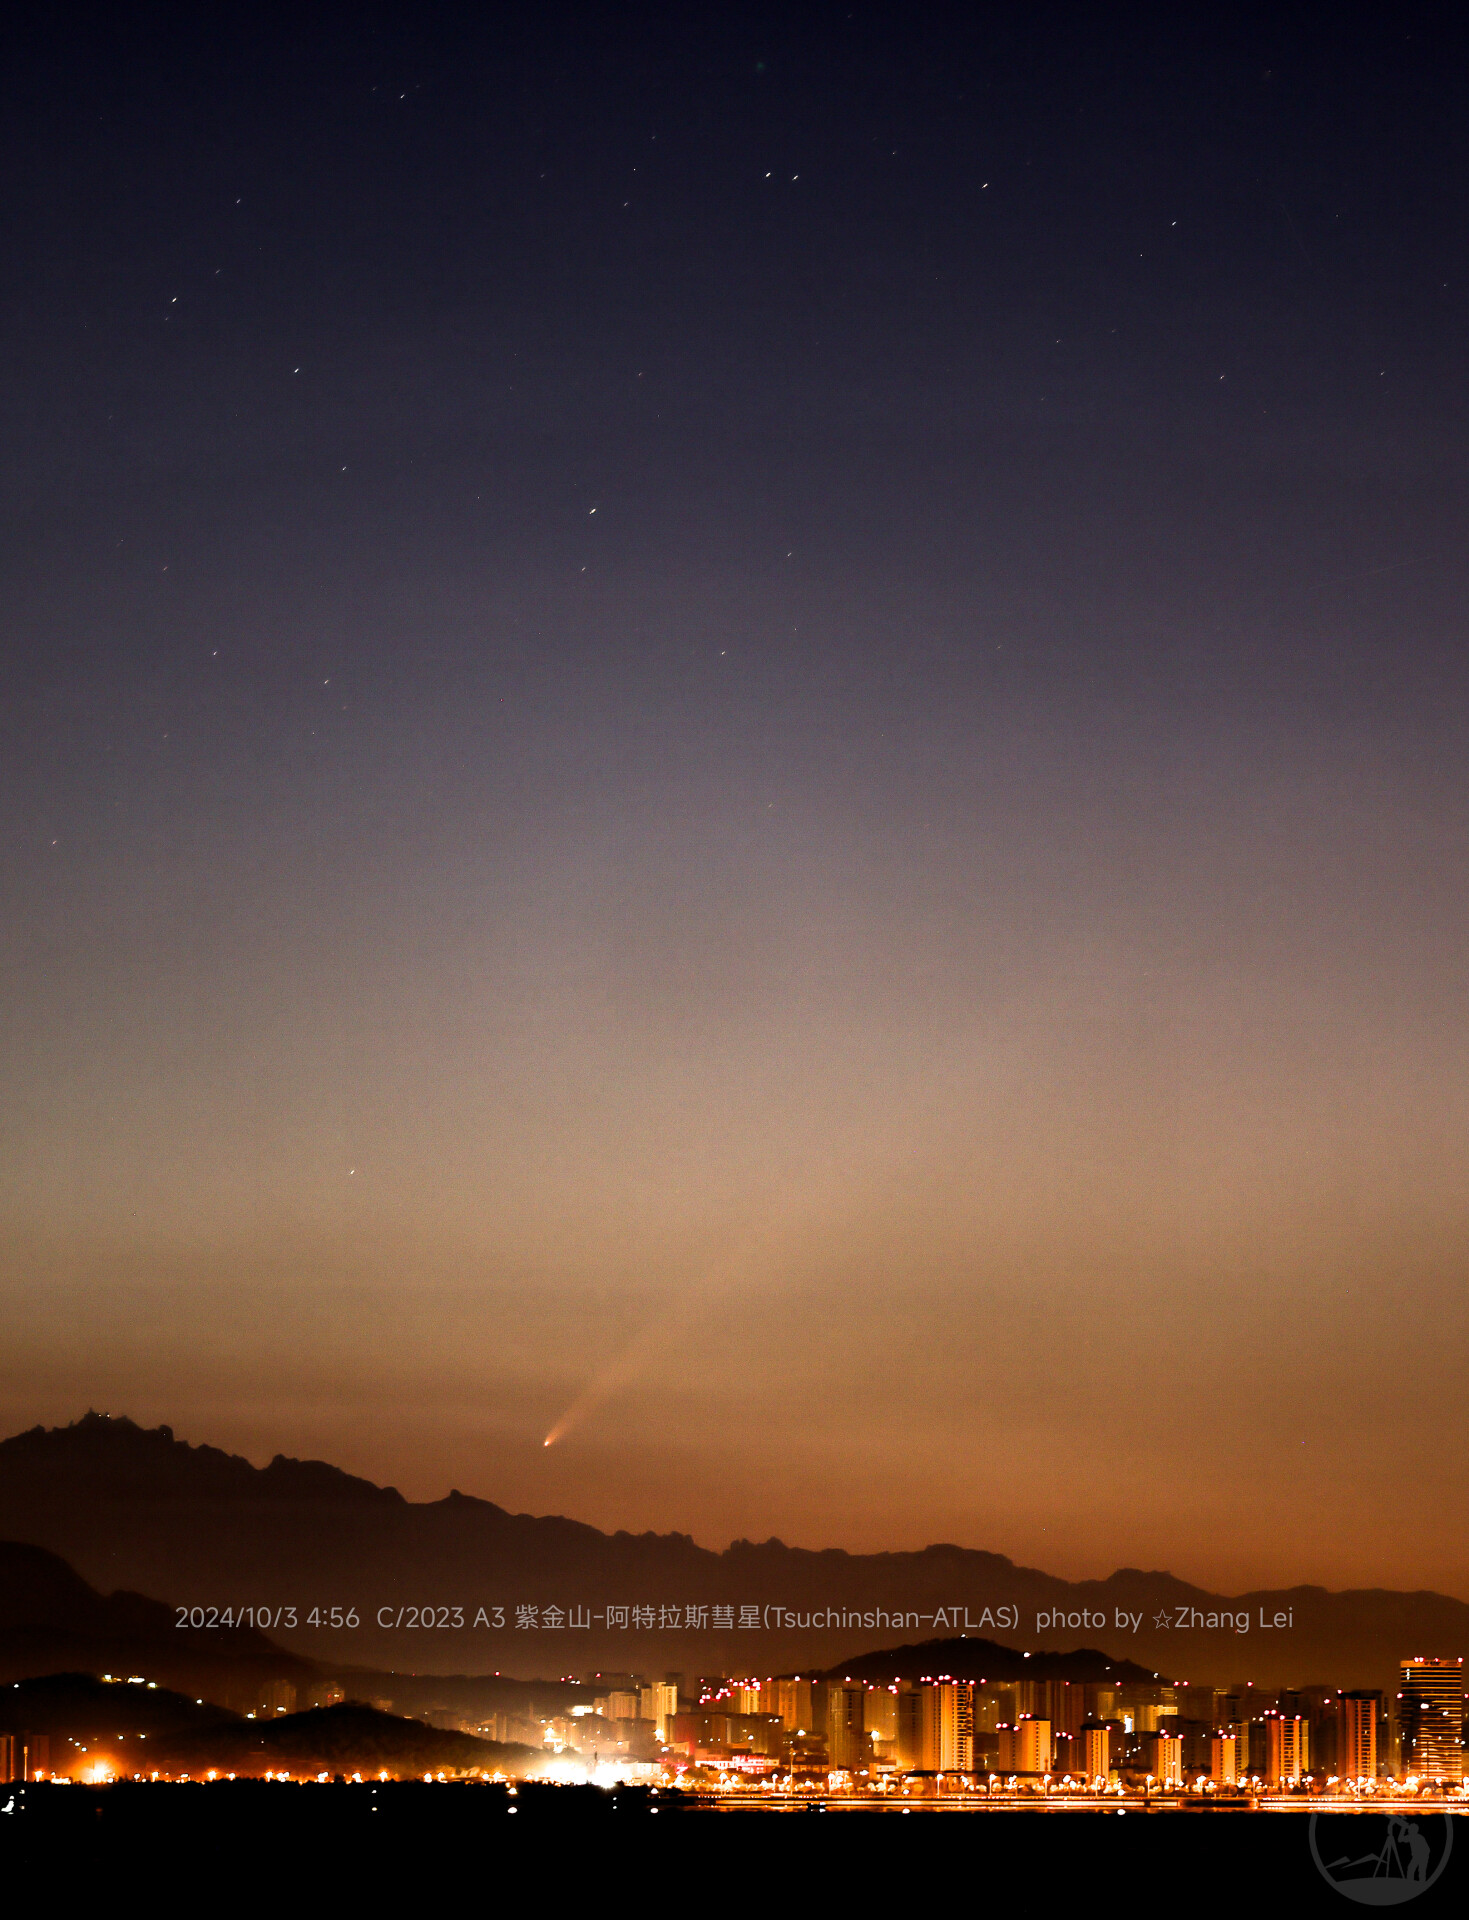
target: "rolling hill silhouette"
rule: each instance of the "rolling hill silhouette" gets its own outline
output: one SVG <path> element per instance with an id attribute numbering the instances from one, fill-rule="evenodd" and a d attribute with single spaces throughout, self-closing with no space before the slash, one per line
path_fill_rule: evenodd
<path id="1" fill-rule="evenodd" d="M 526 1745 L 485 1740 L 469 1734 L 436 1728 L 352 1701 L 269 1720 L 241 1722 L 188 1731 L 151 1743 L 152 1757 L 169 1771 L 214 1769 L 241 1774 L 287 1771 L 292 1773 L 373 1774 L 382 1771 L 397 1777 L 476 1770 L 521 1775 L 543 1766 L 548 1756 Z"/>
<path id="2" fill-rule="evenodd" d="M 905 1644 L 857 1655 L 834 1665 L 822 1677 L 829 1680 L 851 1680 L 877 1685 L 942 1678 L 977 1682 L 1040 1681 L 1066 1681 L 1076 1685 L 1091 1683 L 1119 1686 L 1154 1682 L 1157 1672 L 1129 1660 L 1113 1660 L 1096 1648 L 1082 1648 L 1067 1652 L 1027 1652 L 979 1637 L 960 1637 Z"/>
<path id="3" fill-rule="evenodd" d="M 271 1681 L 307 1682 L 320 1671 L 315 1662 L 274 1645 L 265 1635 L 248 1628 L 219 1633 L 177 1627 L 175 1607 L 134 1591 L 96 1592 L 61 1556 L 35 1545 L 0 1540 L 0 1681 L 11 1683 L 45 1673 L 137 1675 L 189 1697 L 218 1701 L 240 1690 L 252 1692 Z"/>

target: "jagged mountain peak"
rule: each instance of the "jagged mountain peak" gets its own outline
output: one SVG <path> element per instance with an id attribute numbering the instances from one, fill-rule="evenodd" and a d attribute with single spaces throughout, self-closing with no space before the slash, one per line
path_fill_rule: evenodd
<path id="1" fill-rule="evenodd" d="M 238 1454 L 178 1439 L 170 1426 L 143 1427 L 129 1417 L 92 1411 L 67 1425 L 48 1428 L 39 1425 L 0 1442 L 0 1480 L 56 1476 L 83 1482 L 116 1498 L 150 1500 L 252 1498 L 403 1504 L 401 1494 L 319 1460 L 302 1460 L 279 1453 L 262 1469 Z"/>

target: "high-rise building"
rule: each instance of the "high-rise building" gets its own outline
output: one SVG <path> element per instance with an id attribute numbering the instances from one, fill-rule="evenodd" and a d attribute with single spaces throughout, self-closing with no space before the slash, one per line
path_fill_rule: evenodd
<path id="1" fill-rule="evenodd" d="M 1061 1680 L 1045 1682 L 1046 1703 L 1043 1710 L 1044 1716 L 1049 1718 L 1056 1734 L 1077 1735 L 1086 1717 L 1085 1704 L 1086 1689 L 1082 1684 Z"/>
<path id="2" fill-rule="evenodd" d="M 1178 1698 L 1179 1690 L 1171 1686 L 1143 1683 L 1129 1683 L 1120 1689 L 1118 1710 L 1128 1730 L 1137 1734 L 1171 1730 L 1169 1722 L 1179 1714 Z"/>
<path id="3" fill-rule="evenodd" d="M 672 1725 L 680 1710 L 680 1691 L 677 1681 L 665 1681 L 643 1686 L 639 1689 L 637 1717 L 653 1722 L 656 1726 L 659 1739 L 666 1743 L 672 1740 Z"/>
<path id="4" fill-rule="evenodd" d="M 1106 1779 L 1111 1769 L 1111 1733 L 1109 1727 L 1084 1725 L 1081 1730 L 1081 1770 L 1084 1777 L 1089 1780 L 1097 1778 Z"/>
<path id="5" fill-rule="evenodd" d="M 878 1687 L 866 1690 L 864 1701 L 864 1728 L 874 1741 L 890 1746 L 897 1739 L 897 1694 L 890 1689 Z"/>
<path id="6" fill-rule="evenodd" d="M 1002 1724 L 1012 1725 L 1018 1716 L 1015 1688 L 976 1684 L 973 1695 L 973 1723 L 976 1734 L 981 1732 L 994 1733 Z"/>
<path id="7" fill-rule="evenodd" d="M 1311 1769 L 1314 1774 L 1326 1776 L 1340 1775 L 1338 1746 L 1340 1692 L 1322 1685 L 1313 1685 L 1297 1690 L 1300 1704 L 1294 1711 L 1302 1712 L 1309 1721 Z"/>
<path id="8" fill-rule="evenodd" d="M 905 1772 L 925 1769 L 923 1698 L 921 1687 L 904 1683 L 895 1697 L 895 1732 L 897 1765 Z"/>
<path id="9" fill-rule="evenodd" d="M 1245 1718 L 1222 1724 L 1221 1735 L 1234 1738 L 1237 1779 L 1244 1779 L 1256 1770 L 1253 1765 L 1251 1741 L 1251 1723 Z"/>
<path id="10" fill-rule="evenodd" d="M 896 1735 L 898 1764 L 906 1771 L 974 1771 L 973 1717 L 974 1689 L 972 1683 L 945 1681 L 903 1686 L 896 1697 Z"/>
<path id="11" fill-rule="evenodd" d="M 1182 1740 L 1177 1735 L 1161 1732 L 1149 1736 L 1146 1743 L 1148 1758 L 1148 1770 L 1161 1782 L 1170 1784 L 1180 1782 L 1183 1776 Z"/>
<path id="12" fill-rule="evenodd" d="M 866 1688 L 859 1684 L 832 1684 L 826 1688 L 828 1753 L 831 1769 L 852 1770 L 860 1766 L 866 1757 L 864 1714 Z"/>
<path id="13" fill-rule="evenodd" d="M 969 1682 L 939 1682 L 932 1690 L 934 1697 L 932 1710 L 934 1717 L 933 1747 L 938 1771 L 973 1771 L 973 1686 Z"/>
<path id="14" fill-rule="evenodd" d="M 1043 1774 L 1051 1771 L 1053 1755 L 1052 1748 L 1052 1729 L 1048 1720 L 1027 1716 L 1016 1722 L 1014 1726 L 999 1729 L 999 1771 L 1003 1774 Z"/>
<path id="15" fill-rule="evenodd" d="M 1340 1695 L 1337 1704 L 1337 1736 L 1336 1773 L 1349 1780 L 1374 1779 L 1378 1771 L 1378 1727 L 1382 1709 L 1381 1693 L 1373 1691 L 1354 1691 Z"/>
<path id="16" fill-rule="evenodd" d="M 1048 1683 L 1044 1681 L 1019 1680 L 1012 1684 L 1015 1698 L 1015 1719 L 1045 1717 L 1048 1704 Z"/>
<path id="17" fill-rule="evenodd" d="M 15 1780 L 15 1744 L 13 1736 L 8 1733 L 0 1733 L 0 1784 L 7 1784 Z"/>
<path id="18" fill-rule="evenodd" d="M 1464 1671 L 1462 1658 L 1414 1658 L 1402 1661 L 1399 1708 L 1402 1729 L 1403 1765 L 1410 1772 L 1422 1778 L 1459 1782 L 1464 1776 Z"/>
<path id="19" fill-rule="evenodd" d="M 1237 1739 L 1231 1734 L 1216 1734 L 1210 1742 L 1210 1777 L 1218 1784 L 1224 1786 L 1235 1786 L 1240 1779 L 1239 1749 Z"/>
<path id="20" fill-rule="evenodd" d="M 780 1716 L 787 1729 L 793 1732 L 815 1731 L 820 1704 L 820 1684 L 800 1677 L 793 1679 L 780 1679 L 774 1683 L 774 1709 Z"/>
<path id="21" fill-rule="evenodd" d="M 1213 1689 L 1200 1686 L 1180 1685 L 1175 1691 L 1177 1706 L 1177 1717 L 1182 1721 L 1210 1724 L 1214 1721 Z"/>
<path id="22" fill-rule="evenodd" d="M 1310 1772 L 1309 1722 L 1304 1716 L 1275 1713 L 1266 1717 L 1266 1777 L 1269 1784 L 1279 1786 L 1299 1780 Z"/>

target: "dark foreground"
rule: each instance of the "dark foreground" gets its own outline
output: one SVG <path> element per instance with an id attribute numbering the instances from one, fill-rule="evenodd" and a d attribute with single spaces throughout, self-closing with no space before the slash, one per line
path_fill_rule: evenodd
<path id="1" fill-rule="evenodd" d="M 882 1870 L 960 1871 L 976 1894 L 1005 1885 L 1040 1902 L 1151 1889 L 1170 1909 L 1201 1914 L 1263 1904 L 1298 1913 L 1350 1911 L 1313 1859 L 1309 1813 L 1181 1814 L 823 1809 L 771 1812 L 725 1809 L 680 1793 L 523 1785 L 514 1794 L 491 1785 L 286 1785 L 242 1783 L 4 1788 L 10 1809 L 0 1814 L 0 1874 L 21 1875 L 62 1897 L 99 1879 L 111 1890 L 224 1883 L 262 1871 L 282 1890 L 380 1888 L 386 1876 L 466 1870 L 490 1891 L 504 1874 L 540 1873 L 549 1887 L 617 1880 L 619 1860 L 647 1855 L 650 1842 L 663 1867 L 688 1874 L 687 1891 L 703 1905 L 720 1911 L 741 1893 L 729 1870 L 732 1857 L 759 1859 L 763 1877 L 778 1857 L 788 1890 L 830 1891 L 850 1873 L 853 1892 Z M 1441 1815 L 1434 1833 L 1435 1878 L 1421 1892 L 1401 1885 L 1416 1914 L 1463 1909 L 1469 1885 L 1469 1821 L 1454 1820 L 1457 1853 Z M 1328 1860 L 1371 1855 L 1387 1828 L 1380 1815 L 1336 1815 L 1317 1826 L 1317 1852 Z"/>

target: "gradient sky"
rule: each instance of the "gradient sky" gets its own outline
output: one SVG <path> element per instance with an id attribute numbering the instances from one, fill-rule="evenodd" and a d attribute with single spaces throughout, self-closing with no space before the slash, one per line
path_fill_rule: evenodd
<path id="1" fill-rule="evenodd" d="M 1469 110 L 1454 14 L 1409 6 L 1363 21 L 1024 9 L 502 9 L 425 24 L 406 9 L 295 16 L 45 13 L 0 50 L 0 1306 L 5 1430 L 104 1408 L 251 1454 L 314 1453 L 428 1499 L 450 1487 L 599 1524 L 876 1549 L 955 1539 L 1076 1576 L 1142 1563 L 1225 1587 L 1303 1579 L 1469 1589 L 1464 1497 L 1469 964 L 1465 475 Z"/>

